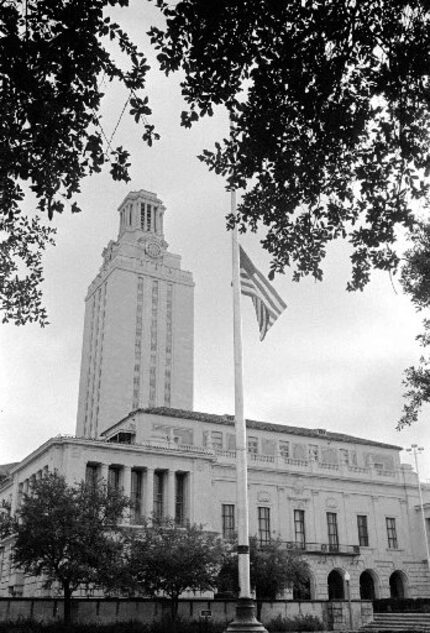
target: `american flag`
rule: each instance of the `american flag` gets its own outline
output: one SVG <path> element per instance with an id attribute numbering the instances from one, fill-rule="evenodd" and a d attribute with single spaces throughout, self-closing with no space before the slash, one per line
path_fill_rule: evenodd
<path id="1" fill-rule="evenodd" d="M 269 282 L 254 265 L 240 245 L 240 271 L 241 293 L 252 298 L 256 313 L 260 334 L 260 340 L 263 340 L 268 330 L 284 310 L 287 306 Z"/>

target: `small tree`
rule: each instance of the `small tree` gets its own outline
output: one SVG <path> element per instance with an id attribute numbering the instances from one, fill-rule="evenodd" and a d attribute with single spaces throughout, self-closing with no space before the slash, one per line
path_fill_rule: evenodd
<path id="1" fill-rule="evenodd" d="M 87 486 L 83 482 L 72 486 L 67 484 L 63 476 L 56 474 L 49 474 L 33 483 L 29 494 L 24 495 L 21 506 L 16 515 L 15 526 L 16 540 L 14 546 L 14 564 L 33 576 L 44 576 L 47 583 L 58 582 L 62 587 L 64 598 L 64 620 L 67 624 L 70 620 L 72 593 L 82 584 L 101 584 L 109 571 L 119 561 L 122 549 L 119 522 L 129 501 L 121 493 L 104 487 Z"/>
<path id="2" fill-rule="evenodd" d="M 129 588 L 134 592 L 152 596 L 164 594 L 170 598 L 172 619 L 176 620 L 179 595 L 187 590 L 204 591 L 215 589 L 223 558 L 224 547 L 220 538 L 213 533 L 205 531 L 201 525 L 194 524 L 183 527 L 177 524 L 171 518 L 161 520 L 153 520 L 152 524 L 145 523 L 142 530 L 130 542 L 127 567 Z"/>
<path id="3" fill-rule="evenodd" d="M 268 543 L 260 545 L 256 536 L 250 538 L 250 565 L 251 585 L 255 591 L 257 604 L 257 618 L 260 619 L 262 604 L 263 600 L 273 600 L 286 589 L 293 585 L 300 587 L 305 585 L 309 577 L 309 568 L 308 564 L 301 555 L 301 551 L 296 548 L 287 549 L 284 542 L 277 538 L 272 540 Z M 219 577 L 219 585 L 220 589 L 237 592 L 239 588 L 238 583 L 238 565 L 237 546 L 235 542 L 227 552 Z"/>

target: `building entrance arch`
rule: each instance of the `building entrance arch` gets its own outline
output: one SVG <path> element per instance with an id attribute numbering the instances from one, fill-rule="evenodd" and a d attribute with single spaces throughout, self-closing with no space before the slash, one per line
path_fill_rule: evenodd
<path id="1" fill-rule="evenodd" d="M 372 570 L 366 569 L 361 573 L 359 581 L 360 585 L 360 599 L 365 600 L 374 600 L 378 598 L 378 581 L 376 575 Z"/>
<path id="2" fill-rule="evenodd" d="M 341 569 L 333 569 L 328 575 L 327 579 L 328 589 L 328 600 L 341 600 L 345 599 L 344 575 Z"/>
<path id="3" fill-rule="evenodd" d="M 408 593 L 407 586 L 407 577 L 405 573 L 397 569 L 396 571 L 392 573 L 389 580 L 390 588 L 390 597 L 394 599 L 401 599 L 406 598 Z"/>

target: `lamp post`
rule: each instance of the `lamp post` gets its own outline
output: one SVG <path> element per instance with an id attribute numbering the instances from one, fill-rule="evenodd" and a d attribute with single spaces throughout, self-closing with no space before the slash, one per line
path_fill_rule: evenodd
<path id="1" fill-rule="evenodd" d="M 418 487 L 420 506 L 422 518 L 426 551 L 427 564 L 430 572 L 430 555 L 426 522 L 424 510 L 424 506 L 421 487 L 419 471 L 418 460 L 418 454 L 422 453 L 424 449 L 423 447 L 420 447 L 416 444 L 412 444 L 411 447 L 406 449 L 406 451 L 414 455 L 415 465 L 417 475 L 418 483 Z"/>
<path id="2" fill-rule="evenodd" d="M 346 585 L 346 590 L 348 603 L 349 621 L 349 627 L 351 631 L 353 628 L 352 603 L 351 605 L 351 592 L 350 583 L 351 577 L 349 573 L 350 572 L 345 572 L 344 577 L 344 578 Z"/>

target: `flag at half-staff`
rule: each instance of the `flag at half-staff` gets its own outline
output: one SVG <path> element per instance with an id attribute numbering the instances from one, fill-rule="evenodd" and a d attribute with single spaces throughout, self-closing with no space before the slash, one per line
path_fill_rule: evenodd
<path id="1" fill-rule="evenodd" d="M 273 287 L 260 271 L 256 268 L 242 247 L 239 245 L 240 255 L 240 277 L 241 293 L 252 298 L 256 314 L 260 335 L 260 340 L 263 340 L 268 330 L 287 307 L 285 303 Z"/>

